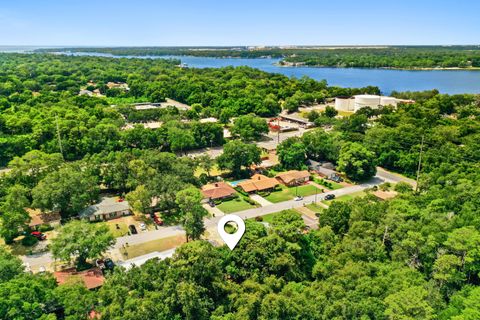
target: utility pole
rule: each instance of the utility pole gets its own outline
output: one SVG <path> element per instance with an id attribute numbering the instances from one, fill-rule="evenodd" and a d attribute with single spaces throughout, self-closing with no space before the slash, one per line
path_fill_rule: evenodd
<path id="1" fill-rule="evenodd" d="M 419 191 L 418 190 L 419 181 L 421 166 L 422 157 L 424 141 L 424 135 L 422 135 L 420 150 L 418 166 L 417 171 L 416 179 L 416 183 L 415 192 Z"/>
<path id="2" fill-rule="evenodd" d="M 64 159 L 62 143 L 61 142 L 61 138 L 59 128 L 58 120 L 58 116 L 56 115 L 55 115 L 56 122 L 56 126 L 57 136 L 59 147 L 63 160 Z"/>

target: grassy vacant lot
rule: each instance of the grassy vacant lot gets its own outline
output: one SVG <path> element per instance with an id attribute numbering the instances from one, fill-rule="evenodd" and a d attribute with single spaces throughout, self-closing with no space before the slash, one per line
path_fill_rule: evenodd
<path id="1" fill-rule="evenodd" d="M 119 249 L 125 259 L 129 259 L 133 258 L 153 252 L 157 251 L 159 252 L 171 249 L 180 245 L 186 242 L 185 235 L 178 235 L 159 239 L 139 244 L 129 246 L 125 249 Z"/>
<path id="2" fill-rule="evenodd" d="M 346 195 L 341 196 L 332 200 L 326 201 L 328 200 L 324 200 L 321 202 L 327 205 L 328 205 L 335 201 L 340 201 L 342 202 L 351 200 L 357 197 L 365 196 L 367 194 L 363 191 L 360 191 L 358 192 Z"/>
<path id="3" fill-rule="evenodd" d="M 210 172 L 210 175 L 213 177 L 221 175 L 225 173 L 227 173 L 227 171 L 223 171 L 219 169 L 217 164 L 215 164 Z M 201 168 L 197 168 L 194 173 L 194 174 L 196 177 L 200 177 L 201 174 L 207 174 L 206 171 Z"/>
<path id="4" fill-rule="evenodd" d="M 306 205 L 307 208 L 317 213 L 318 212 L 320 212 L 326 209 L 324 207 L 314 203 Z"/>
<path id="5" fill-rule="evenodd" d="M 231 213 L 249 209 L 257 207 L 253 205 L 252 205 L 244 200 L 241 196 L 230 200 L 224 201 L 216 207 L 222 211 L 222 212 L 227 213 Z"/>
<path id="6" fill-rule="evenodd" d="M 288 187 L 281 185 L 281 190 L 272 192 L 267 196 L 263 198 L 273 203 L 276 203 L 293 199 L 296 195 L 296 193 L 300 196 L 304 197 L 307 196 L 312 195 L 316 193 L 321 193 L 321 190 L 316 187 L 312 185 L 304 185 L 296 187 Z"/>
<path id="7" fill-rule="evenodd" d="M 272 213 L 262 216 L 263 220 L 261 221 L 268 223 L 272 223 L 274 216 L 280 213 L 281 211 L 279 212 Z M 301 214 L 295 210 L 290 210 L 290 209 L 288 210 L 284 210 L 287 211 L 293 212 L 298 215 L 301 216 Z"/>

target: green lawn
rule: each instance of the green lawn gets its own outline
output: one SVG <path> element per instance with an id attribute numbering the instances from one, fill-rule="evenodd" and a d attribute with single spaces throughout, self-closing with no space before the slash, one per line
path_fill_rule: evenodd
<path id="1" fill-rule="evenodd" d="M 338 197 L 333 200 L 324 200 L 321 202 L 328 205 L 331 203 L 335 201 L 338 201 L 343 202 L 351 200 L 357 197 L 365 196 L 367 194 L 363 191 L 359 191 L 359 192 L 354 193 Z"/>
<path id="2" fill-rule="evenodd" d="M 225 213 L 231 213 L 249 209 L 257 207 L 253 205 L 252 205 L 244 200 L 240 195 L 240 197 L 225 201 L 221 201 L 223 202 L 216 207 Z"/>
<path id="3" fill-rule="evenodd" d="M 344 187 L 344 186 L 336 182 L 320 178 L 321 177 L 314 177 L 314 181 L 319 184 L 331 190 L 336 190 Z"/>
<path id="4" fill-rule="evenodd" d="M 263 218 L 262 222 L 271 223 L 272 223 L 274 216 L 280 213 L 281 211 L 280 212 L 276 212 L 272 213 L 262 216 L 261 217 Z M 299 215 L 301 215 L 300 213 L 294 210 L 284 210 L 286 211 L 290 211 L 295 213 Z M 254 218 L 253 218 L 251 219 L 256 219 Z"/>
<path id="5" fill-rule="evenodd" d="M 271 194 L 263 198 L 269 201 L 275 203 L 286 201 L 293 199 L 296 195 L 304 197 L 307 196 L 312 195 L 316 193 L 321 193 L 321 190 L 316 187 L 312 185 L 304 185 L 297 187 L 288 187 L 281 185 L 281 190 L 272 192 Z"/>
<path id="6" fill-rule="evenodd" d="M 320 212 L 324 210 L 325 210 L 325 208 L 317 204 L 313 203 L 311 204 L 306 205 L 307 208 L 315 212 Z"/>

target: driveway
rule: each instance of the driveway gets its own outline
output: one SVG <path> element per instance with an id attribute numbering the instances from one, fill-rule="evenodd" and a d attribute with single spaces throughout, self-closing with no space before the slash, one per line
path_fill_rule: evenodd
<path id="1" fill-rule="evenodd" d="M 388 180 L 377 175 L 369 181 L 361 184 L 343 188 L 319 194 L 317 196 L 313 195 L 305 197 L 302 201 L 291 200 L 283 202 L 267 205 L 263 207 L 255 208 L 234 213 L 244 219 L 253 218 L 284 210 L 298 208 L 314 202 L 315 198 L 319 201 L 323 199 L 326 194 L 333 194 L 337 197 L 349 194 L 356 193 L 380 184 Z M 119 237 L 110 252 L 122 248 L 125 244 L 132 245 L 137 244 L 186 233 L 180 226 L 171 226 L 169 227 L 161 227 L 157 230 L 147 231 L 134 235 Z M 39 266 L 47 266 L 54 262 L 51 253 L 47 252 L 46 253 L 30 256 L 22 256 L 21 259 L 30 265 L 33 271 L 37 271 Z M 205 228 L 214 230 L 222 216 L 217 216 L 204 219 Z M 401 181 L 405 181 L 407 178 L 395 176 Z"/>
<path id="2" fill-rule="evenodd" d="M 260 204 L 262 207 L 272 205 L 273 203 L 269 201 L 257 194 L 250 194 L 249 197 L 253 200 Z"/>

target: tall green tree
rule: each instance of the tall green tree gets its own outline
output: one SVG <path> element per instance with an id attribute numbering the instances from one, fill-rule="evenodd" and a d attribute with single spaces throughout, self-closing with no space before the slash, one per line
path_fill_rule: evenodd
<path id="1" fill-rule="evenodd" d="M 268 133 L 269 129 L 267 124 L 265 120 L 254 115 L 250 114 L 241 116 L 235 119 L 234 123 L 230 131 L 235 136 L 240 137 L 244 141 L 248 141 L 259 140 L 263 134 Z"/>
<path id="2" fill-rule="evenodd" d="M 197 188 L 193 187 L 188 188 L 177 192 L 176 197 L 176 202 L 179 208 L 183 215 L 183 220 L 182 224 L 184 229 L 185 229 L 187 240 L 195 240 L 199 239 L 205 230 L 203 219 L 208 213 L 205 208 L 201 207 L 201 201 L 203 198 L 201 192 Z"/>
<path id="3" fill-rule="evenodd" d="M 342 146 L 340 152 L 338 164 L 338 170 L 345 172 L 346 176 L 350 179 L 357 181 L 361 181 L 366 180 L 372 177 L 376 174 L 376 161 L 374 153 L 366 149 L 365 147 L 358 143 L 347 143 Z"/>
<path id="4" fill-rule="evenodd" d="M 58 234 L 51 242 L 51 250 L 54 258 L 69 261 L 75 259 L 78 267 L 85 267 L 88 259 L 98 258 L 116 242 L 112 234 L 106 225 L 102 224 L 96 224 L 81 220 L 76 220 L 66 224 L 59 230 Z"/>
<path id="5" fill-rule="evenodd" d="M 261 161 L 261 151 L 256 145 L 252 144 L 246 144 L 238 140 L 233 140 L 226 144 L 224 147 L 223 153 L 216 159 L 220 169 L 226 169 L 231 171 L 234 176 L 238 176 L 241 174 L 242 170 L 249 167 L 253 164 L 259 164 Z"/>
<path id="6" fill-rule="evenodd" d="M 75 163 L 66 165 L 60 169 L 49 174 L 43 179 L 39 183 L 32 191 L 33 202 L 32 205 L 43 210 L 59 211 L 63 217 L 68 217 L 76 215 L 83 209 L 98 199 L 99 188 L 98 185 L 98 178 L 84 169 L 81 164 Z"/>
<path id="7" fill-rule="evenodd" d="M 4 202 L 0 207 L 1 216 L 0 217 L 1 224 L 0 225 L 0 233 L 6 243 L 11 243 L 15 237 L 19 234 L 20 231 L 27 229 L 28 223 L 31 219 L 25 209 L 29 207 L 30 203 L 28 198 L 29 194 L 29 189 L 21 185 L 15 184 L 9 188 Z"/>
<path id="8" fill-rule="evenodd" d="M 283 167 L 287 169 L 298 169 L 302 168 L 305 164 L 306 159 L 305 146 L 302 142 L 300 138 L 295 137 L 288 138 L 278 145 L 277 150 L 277 154 L 280 162 Z"/>

